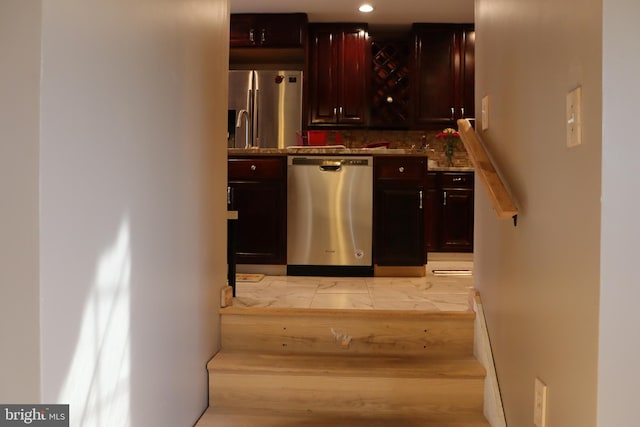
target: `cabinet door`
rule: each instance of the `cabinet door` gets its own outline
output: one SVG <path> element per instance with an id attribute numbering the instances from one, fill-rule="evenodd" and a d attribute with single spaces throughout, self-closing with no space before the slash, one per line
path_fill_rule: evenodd
<path id="1" fill-rule="evenodd" d="M 338 41 L 336 37 L 337 31 L 334 26 L 313 26 L 310 32 L 310 48 L 308 94 L 310 124 L 332 124 L 336 122 L 335 109 L 338 103 L 337 97 L 339 80 L 337 58 Z"/>
<path id="2" fill-rule="evenodd" d="M 456 62 L 458 57 L 456 49 L 457 37 L 456 31 L 451 26 L 437 25 L 420 25 L 414 27 L 414 42 L 415 58 L 414 81 L 416 98 L 414 100 L 414 123 L 418 125 L 438 125 L 442 127 L 450 126 L 454 123 L 456 110 L 456 92 L 458 88 L 459 68 Z"/>
<path id="3" fill-rule="evenodd" d="M 464 25 L 461 34 L 462 55 L 461 60 L 461 99 L 460 103 L 461 107 L 458 118 L 475 118 L 475 34 L 474 27 L 469 25 Z"/>
<path id="4" fill-rule="evenodd" d="M 259 40 L 262 47 L 295 48 L 300 48 L 304 46 L 306 30 L 306 15 L 302 13 L 296 13 L 292 14 L 266 14 L 260 15 L 257 28 Z"/>
<path id="5" fill-rule="evenodd" d="M 257 40 L 255 30 L 255 23 L 256 17 L 252 14 L 232 14 L 230 18 L 230 47 L 255 47 Z"/>
<path id="6" fill-rule="evenodd" d="M 285 197 L 278 184 L 268 183 L 230 182 L 233 202 L 233 209 L 238 211 L 238 217 L 236 231 L 236 262 L 242 264 L 286 264 L 286 243 L 282 207 L 285 202 Z"/>
<path id="7" fill-rule="evenodd" d="M 425 243 L 427 252 L 437 252 L 440 248 L 440 231 L 442 204 L 442 192 L 439 187 L 438 180 L 438 172 L 428 172 L 427 185 L 425 201 Z"/>
<path id="8" fill-rule="evenodd" d="M 422 188 L 409 188 L 401 186 L 378 186 L 376 193 L 375 219 L 375 242 L 376 264 L 382 266 L 419 266 L 425 264 L 424 237 L 424 209 L 420 206 Z"/>
<path id="9" fill-rule="evenodd" d="M 307 14 L 299 13 L 292 14 L 232 14 L 230 18 L 230 47 L 255 47 L 300 48 L 304 46 L 306 31 Z"/>
<path id="10" fill-rule="evenodd" d="M 339 35 L 341 39 L 338 64 L 340 68 L 339 72 L 338 113 L 337 122 L 345 124 L 364 124 L 367 120 L 367 81 L 367 55 L 368 49 L 365 28 L 358 26 L 346 28 Z"/>
<path id="11" fill-rule="evenodd" d="M 317 24 L 310 27 L 308 90 L 307 98 L 309 106 L 309 125 L 318 125 L 335 124 L 358 125 L 367 124 L 367 106 L 368 70 L 367 63 L 368 55 L 366 26 L 346 24 Z"/>
<path id="12" fill-rule="evenodd" d="M 473 189 L 443 189 L 443 202 L 441 236 L 441 250 L 446 251 L 471 251 L 473 248 L 473 223 L 474 219 L 473 210 Z"/>

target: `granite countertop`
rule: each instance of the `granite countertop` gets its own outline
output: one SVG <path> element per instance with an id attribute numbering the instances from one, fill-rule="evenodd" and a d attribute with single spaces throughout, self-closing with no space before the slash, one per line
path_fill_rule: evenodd
<path id="1" fill-rule="evenodd" d="M 273 148 L 228 148 L 228 155 L 239 156 L 279 156 L 309 154 L 312 155 L 360 155 L 383 156 L 397 155 L 417 157 L 428 157 L 430 153 L 427 151 L 411 149 L 397 148 L 386 149 L 375 148 L 371 149 L 361 148 L 348 148 L 340 146 L 319 146 L 317 147 L 309 146 L 303 147 L 290 147 L 285 149 Z M 435 171 L 453 171 L 466 172 L 475 170 L 472 166 L 454 167 L 441 166 L 429 160 L 428 170 Z"/>
<path id="2" fill-rule="evenodd" d="M 259 155 L 298 155 L 302 154 L 323 155 L 370 155 L 374 156 L 387 155 L 404 155 L 411 156 L 426 157 L 428 153 L 424 151 L 399 148 L 391 149 L 385 149 L 375 148 L 371 149 L 363 148 L 347 148 L 343 146 L 328 146 L 295 146 L 282 149 L 278 148 L 228 148 L 228 154 L 233 155 L 252 156 Z"/>

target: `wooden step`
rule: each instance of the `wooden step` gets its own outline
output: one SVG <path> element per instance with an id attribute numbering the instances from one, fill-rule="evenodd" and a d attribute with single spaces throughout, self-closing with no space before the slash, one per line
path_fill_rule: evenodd
<path id="1" fill-rule="evenodd" d="M 350 310 L 251 308 L 228 307 L 221 310 L 222 346 L 226 351 L 243 352 L 311 354 L 356 354 L 418 356 L 436 358 L 463 358 L 473 355 L 473 332 L 475 312 L 434 312 L 367 310 Z"/>
<path id="2" fill-rule="evenodd" d="M 209 408 L 194 427 L 325 427 L 329 426 L 340 427 L 491 427 L 483 416 L 478 414 L 443 417 L 431 417 L 373 416 L 339 416 L 316 414 L 297 415 L 250 411 L 231 411 Z"/>
<path id="3" fill-rule="evenodd" d="M 274 411 L 285 407 L 288 413 L 307 414 L 326 414 L 356 416 L 363 414 L 430 416 L 448 417 L 457 414 L 470 415 L 482 413 L 483 397 L 484 368 L 473 358 L 442 360 L 412 357 L 341 355 L 314 355 L 235 353 L 222 351 L 208 363 L 210 406 L 216 408 Z"/>

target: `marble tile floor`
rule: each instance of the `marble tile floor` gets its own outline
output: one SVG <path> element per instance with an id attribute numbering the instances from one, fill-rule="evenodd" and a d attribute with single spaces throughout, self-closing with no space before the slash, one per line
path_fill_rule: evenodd
<path id="1" fill-rule="evenodd" d="M 315 277 L 289 276 L 265 276 L 260 282 L 237 282 L 236 287 L 236 296 L 233 303 L 235 307 L 275 307 L 341 309 L 366 309 L 438 311 L 466 311 L 469 307 L 469 288 L 473 286 L 473 276 L 441 276 L 433 274 L 433 270 L 473 270 L 473 260 L 453 260 L 431 261 L 427 264 L 425 277 Z"/>

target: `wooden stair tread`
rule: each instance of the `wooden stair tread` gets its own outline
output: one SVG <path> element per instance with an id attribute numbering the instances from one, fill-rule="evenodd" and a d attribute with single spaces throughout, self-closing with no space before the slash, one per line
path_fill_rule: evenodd
<path id="1" fill-rule="evenodd" d="M 365 356 L 352 354 L 340 355 L 308 355 L 243 353 L 220 351 L 208 364 L 209 372 L 244 373 L 251 374 L 333 376 L 365 376 L 411 378 L 483 378 L 486 373 L 484 367 L 473 357 L 458 359 L 432 359 L 413 357 L 389 356 Z"/>
<path id="2" fill-rule="evenodd" d="M 485 368 L 473 357 L 473 344 L 475 312 L 427 312 L 411 311 L 249 308 L 228 307 L 221 310 L 222 349 L 207 365 L 209 372 L 209 409 L 198 423 L 197 427 L 323 427 L 327 426 L 348 427 L 490 427 L 482 415 Z"/>
<path id="3" fill-rule="evenodd" d="M 251 315 L 264 316 L 292 316 L 315 317 L 320 316 L 344 318 L 344 317 L 385 318 L 424 319 L 444 319 L 448 318 L 465 319 L 475 320 L 475 312 L 471 311 L 431 311 L 409 310 L 387 310 L 337 309 L 303 308 L 245 307 L 228 306 L 219 310 L 220 314 L 251 316 Z"/>
<path id="4" fill-rule="evenodd" d="M 194 427 L 325 427 L 329 426 L 344 427 L 491 427 L 482 414 L 466 414 L 451 416 L 404 416 L 400 415 L 386 416 L 378 414 L 369 416 L 314 414 L 298 414 L 276 413 L 264 411 L 255 411 L 239 410 L 233 411 L 220 408 L 209 407 Z"/>

